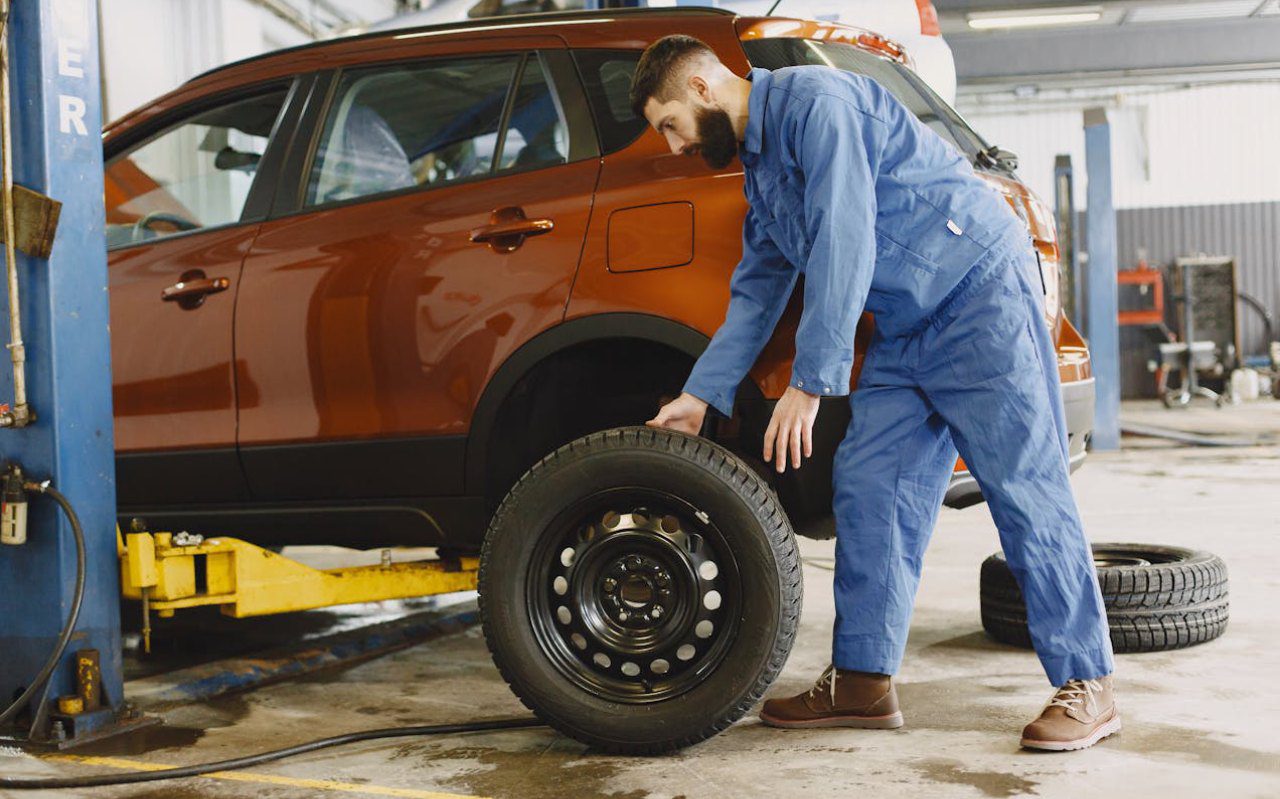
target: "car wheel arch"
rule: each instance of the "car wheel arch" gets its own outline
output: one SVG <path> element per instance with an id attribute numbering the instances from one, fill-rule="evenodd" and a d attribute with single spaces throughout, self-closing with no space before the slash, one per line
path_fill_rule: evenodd
<path id="1" fill-rule="evenodd" d="M 555 326 L 529 340 L 505 360 L 486 385 L 472 415 L 466 454 L 466 491 L 468 495 L 491 495 L 495 490 L 491 478 L 491 454 L 495 446 L 501 415 L 516 391 L 558 359 L 584 352 L 604 341 L 617 341 L 619 345 L 665 353 L 673 360 L 666 367 L 673 368 L 678 360 L 681 370 L 687 369 L 705 349 L 710 339 L 702 332 L 675 320 L 651 314 L 628 312 L 609 312 L 575 318 Z M 759 394 L 759 390 L 749 378 L 743 385 L 744 396 Z"/>

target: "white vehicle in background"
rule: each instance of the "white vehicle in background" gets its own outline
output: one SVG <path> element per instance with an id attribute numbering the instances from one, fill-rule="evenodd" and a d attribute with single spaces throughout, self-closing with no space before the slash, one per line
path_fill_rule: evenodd
<path id="1" fill-rule="evenodd" d="M 915 71 L 940 96 L 950 105 L 954 105 L 956 90 L 956 73 L 952 51 L 940 34 L 936 12 L 930 0 L 778 0 L 774 13 L 781 16 L 833 22 L 867 29 L 886 36 L 904 47 Z M 546 11 L 583 9 L 585 0 L 435 0 L 427 8 L 378 22 L 370 26 L 368 30 L 381 30 L 447 23 L 492 16 L 503 16 Z M 765 16 L 774 5 L 776 0 L 707 0 L 703 5 L 719 7 L 747 16 Z M 677 0 L 648 0 L 648 7 L 675 6 Z"/>

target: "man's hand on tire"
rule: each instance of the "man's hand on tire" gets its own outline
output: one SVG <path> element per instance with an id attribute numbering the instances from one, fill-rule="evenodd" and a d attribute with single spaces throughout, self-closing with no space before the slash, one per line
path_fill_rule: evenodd
<path id="1" fill-rule="evenodd" d="M 799 469 L 803 457 L 812 457 L 812 430 L 819 408 L 821 398 L 790 385 L 776 405 L 764 437 L 763 458 L 767 463 L 774 459 L 775 450 L 777 456 L 775 466 L 777 473 L 785 472 L 789 452 L 793 468 Z"/>
<path id="2" fill-rule="evenodd" d="M 682 393 L 679 397 L 663 406 L 655 418 L 646 422 L 647 426 L 670 429 L 693 435 L 699 435 L 706 414 L 707 402 L 689 393 Z"/>

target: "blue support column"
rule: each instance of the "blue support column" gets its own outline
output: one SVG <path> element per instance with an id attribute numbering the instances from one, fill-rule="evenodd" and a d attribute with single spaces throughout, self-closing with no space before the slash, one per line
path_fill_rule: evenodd
<path id="1" fill-rule="evenodd" d="M 1087 297 L 1086 330 L 1096 384 L 1096 404 L 1092 446 L 1098 450 L 1114 450 L 1120 447 L 1119 411 L 1120 393 L 1116 218 L 1112 200 L 1111 155 L 1110 131 L 1105 109 L 1094 108 L 1084 111 L 1087 174 L 1086 247 L 1088 255 L 1086 292 Z"/>
<path id="2" fill-rule="evenodd" d="M 20 306 L 26 345 L 28 398 L 37 420 L 23 429 L 0 429 L 0 458 L 20 463 L 30 477 L 47 478 L 70 499 L 83 524 L 87 550 L 87 582 L 77 631 L 49 684 L 47 699 L 76 692 L 74 652 L 93 648 L 99 652 L 104 709 L 73 721 L 75 737 L 108 727 L 123 710 L 118 571 L 115 543 L 115 500 L 107 276 L 105 253 L 97 4 L 92 0 L 20 0 L 14 3 L 9 29 L 15 182 L 63 203 L 51 257 L 43 261 L 19 253 Z M 47 657 L 70 610 L 75 572 L 75 552 L 70 527 L 50 499 L 32 494 L 27 544 L 0 549 L 0 708 L 29 681 Z M 0 402 L 13 402 L 12 376 L 7 357 L 0 361 Z M 52 723 L 33 731 L 33 739 L 48 738 Z"/>

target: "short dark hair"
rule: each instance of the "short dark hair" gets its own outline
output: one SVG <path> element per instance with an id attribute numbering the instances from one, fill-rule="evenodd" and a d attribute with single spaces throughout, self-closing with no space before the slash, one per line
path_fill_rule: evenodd
<path id="1" fill-rule="evenodd" d="M 651 97 L 661 102 L 669 102 L 679 89 L 677 84 L 685 68 L 693 59 L 704 56 L 716 57 L 711 47 L 701 40 L 688 35 L 674 34 L 663 37 L 652 43 L 642 54 L 633 77 L 630 92 L 631 107 L 637 117 L 644 118 L 643 108 Z"/>

